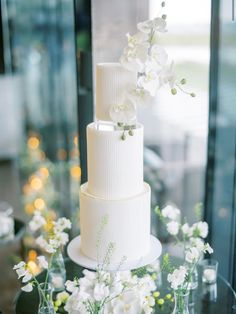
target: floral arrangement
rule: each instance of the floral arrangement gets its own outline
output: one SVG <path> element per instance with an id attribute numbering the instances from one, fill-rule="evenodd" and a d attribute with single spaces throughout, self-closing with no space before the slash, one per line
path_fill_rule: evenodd
<path id="1" fill-rule="evenodd" d="M 38 286 L 39 288 L 39 283 L 35 276 L 33 271 L 30 267 L 30 266 L 25 263 L 24 261 L 21 261 L 12 268 L 16 271 L 16 272 L 18 276 L 18 279 L 21 279 L 22 283 L 25 284 L 21 289 L 26 292 L 30 292 L 33 290 L 33 286 Z M 47 269 L 48 271 L 48 263 L 45 257 L 43 256 L 38 256 L 37 258 L 38 262 L 38 266 L 42 269 Z M 49 277 L 47 276 L 46 276 L 47 278 Z"/>
<path id="2" fill-rule="evenodd" d="M 40 269 L 47 269 L 47 272 L 45 281 L 45 285 L 49 283 L 56 287 L 64 284 L 62 276 L 65 276 L 65 272 L 64 263 L 62 256 L 60 254 L 62 262 L 61 269 L 56 270 L 57 276 L 54 275 L 55 269 L 55 260 L 57 264 L 56 267 L 58 268 L 58 261 L 55 259 L 58 258 L 58 253 L 61 254 L 61 250 L 66 243 L 67 243 L 69 239 L 68 234 L 64 231 L 71 228 L 71 224 L 70 220 L 63 217 L 58 219 L 54 221 L 50 215 L 48 216 L 47 210 L 43 212 L 35 211 L 35 212 L 29 224 L 30 231 L 36 232 L 40 232 L 40 235 L 36 238 L 36 242 L 40 247 L 43 250 L 50 255 L 49 263 L 44 256 L 37 256 L 39 270 Z M 35 284 L 39 290 L 42 290 L 34 274 L 34 270 L 30 268 L 29 264 L 27 264 L 23 261 L 15 265 L 13 269 L 18 273 L 18 279 L 22 278 L 22 283 L 28 283 L 20 289 L 26 292 L 31 292 Z"/>
<path id="3" fill-rule="evenodd" d="M 128 313 L 132 314 L 143 313 L 147 314 L 151 313 L 155 304 L 155 300 L 151 292 L 155 290 L 155 285 L 153 280 L 150 275 L 146 275 L 140 279 L 137 275 L 132 275 L 131 271 L 116 272 L 112 273 L 103 271 L 91 272 L 93 271 L 83 270 L 84 277 L 66 282 L 66 290 L 72 293 L 67 300 L 65 307 L 65 310 L 70 314 L 81 313 L 85 314 L 114 313 Z"/>
<path id="4" fill-rule="evenodd" d="M 179 303 L 182 308 L 182 314 L 184 305 L 183 298 L 192 289 L 197 288 L 197 281 L 195 285 L 194 273 L 196 272 L 196 268 L 205 253 L 212 254 L 213 250 L 209 244 L 204 242 L 204 240 L 208 234 L 208 224 L 201 220 L 201 204 L 197 204 L 195 208 L 196 215 L 200 221 L 195 222 L 190 226 L 184 218 L 184 223 L 181 223 L 181 211 L 176 207 L 169 205 L 161 210 L 157 206 L 155 210 L 163 223 L 164 223 L 169 234 L 174 237 L 177 243 L 183 248 L 184 256 L 184 260 L 183 264 L 176 268 L 171 265 L 168 255 L 164 256 L 164 266 L 168 273 L 167 280 L 174 291 L 177 299 L 176 303 Z"/>
<path id="5" fill-rule="evenodd" d="M 44 250 L 50 254 L 56 253 L 56 251 L 64 246 L 68 242 L 69 238 L 68 234 L 64 231 L 71 228 L 71 224 L 70 220 L 63 217 L 55 221 L 49 216 L 46 211 L 43 213 L 39 211 L 35 211 L 32 219 L 29 223 L 29 228 L 30 226 L 31 231 L 35 232 L 39 230 L 42 232 L 38 238 L 37 236 L 36 242 L 40 247 L 40 248 Z"/>
<path id="6" fill-rule="evenodd" d="M 173 95 L 176 95 L 178 90 L 179 90 L 195 98 L 195 93 L 185 91 L 183 87 L 186 83 L 186 79 L 184 77 L 179 81 L 174 70 L 174 62 L 168 60 L 168 55 L 165 49 L 159 44 L 159 35 L 167 32 L 167 27 L 166 16 L 164 13 L 161 17 L 157 17 L 137 24 L 137 33 L 133 35 L 127 34 L 128 45 L 124 48 L 122 56 L 120 58 L 120 63 L 124 68 L 137 74 L 137 82 L 135 86 L 127 86 L 127 89 L 122 96 L 119 103 L 111 105 L 110 110 L 110 118 L 121 128 L 128 131 L 129 135 L 133 136 L 132 128 L 136 122 L 137 106 L 149 103 L 156 95 L 159 89 L 164 86 L 169 86 L 170 90 Z M 125 137 L 125 133 L 123 133 L 122 138 L 124 141 Z M 165 2 L 162 2 L 162 7 L 165 7 Z"/>

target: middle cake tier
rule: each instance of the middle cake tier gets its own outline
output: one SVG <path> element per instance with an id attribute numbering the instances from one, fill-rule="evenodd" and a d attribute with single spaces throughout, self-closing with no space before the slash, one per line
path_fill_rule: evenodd
<path id="1" fill-rule="evenodd" d="M 87 126 L 87 153 L 88 185 L 88 192 L 92 195 L 106 199 L 118 200 L 137 195 L 143 191 L 143 126 L 139 123 L 133 131 L 133 136 L 128 135 L 128 131 L 126 131 L 126 139 L 122 141 L 121 137 L 123 133 L 123 130 L 117 130 L 108 127 L 106 128 L 96 123 L 92 123 Z"/>

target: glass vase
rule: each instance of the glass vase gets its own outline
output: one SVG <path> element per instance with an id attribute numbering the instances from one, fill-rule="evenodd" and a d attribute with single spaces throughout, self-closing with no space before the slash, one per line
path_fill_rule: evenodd
<path id="1" fill-rule="evenodd" d="M 52 286 L 53 286 L 55 292 L 56 291 L 60 291 L 64 290 L 64 286 L 66 279 L 66 273 L 64 261 L 63 256 L 61 251 L 60 250 L 53 254 L 50 267 L 49 270 L 49 281 Z"/>
<path id="2" fill-rule="evenodd" d="M 189 291 L 185 292 L 185 293 L 177 291 L 175 291 L 174 294 L 175 304 L 174 309 L 172 313 L 173 314 L 189 314 L 188 304 L 189 296 Z"/>
<path id="3" fill-rule="evenodd" d="M 38 314 L 53 314 L 55 313 L 52 298 L 53 289 L 52 286 L 48 283 L 42 283 L 38 285 L 39 301 Z"/>
<path id="4" fill-rule="evenodd" d="M 198 272 L 197 267 L 195 267 L 191 275 L 189 289 L 194 290 L 198 287 Z"/>

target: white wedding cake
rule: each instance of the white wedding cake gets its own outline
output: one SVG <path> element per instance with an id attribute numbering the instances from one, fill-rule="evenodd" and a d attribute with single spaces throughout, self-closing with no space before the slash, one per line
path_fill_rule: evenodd
<path id="1" fill-rule="evenodd" d="M 114 243 L 114 250 L 111 257 L 111 262 L 118 263 L 125 257 L 129 261 L 137 260 L 148 254 L 150 247 L 150 186 L 143 181 L 143 126 L 137 122 L 132 129 L 132 136 L 126 136 L 125 141 L 121 139 L 124 131 L 111 121 L 109 113 L 111 106 L 118 103 L 127 87 L 136 84 L 137 77 L 135 73 L 125 69 L 118 63 L 103 63 L 96 66 L 96 122 L 87 125 L 87 156 L 88 182 L 82 185 L 80 191 L 80 209 L 81 253 L 93 260 L 97 261 L 98 256 L 105 257 L 110 243 Z M 109 219 L 102 231 L 100 244 L 98 248 L 98 232 L 104 217 Z"/>

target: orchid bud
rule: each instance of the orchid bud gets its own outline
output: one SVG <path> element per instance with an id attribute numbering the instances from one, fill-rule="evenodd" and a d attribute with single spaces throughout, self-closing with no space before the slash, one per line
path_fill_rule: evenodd
<path id="1" fill-rule="evenodd" d="M 166 20 L 167 16 L 166 14 L 163 14 L 162 17 L 163 20 Z"/>
<path id="2" fill-rule="evenodd" d="M 196 94 L 194 93 L 189 94 L 192 96 L 190 97 L 196 97 Z"/>
<path id="3" fill-rule="evenodd" d="M 177 92 L 176 88 L 172 88 L 171 91 L 172 95 L 176 95 L 177 93 Z"/>
<path id="4" fill-rule="evenodd" d="M 122 140 L 124 141 L 126 138 L 125 134 L 123 133 L 121 137 Z"/>
<path id="5" fill-rule="evenodd" d="M 130 136 L 133 136 L 134 134 L 133 130 L 131 128 L 128 133 Z"/>
<path id="6" fill-rule="evenodd" d="M 186 79 L 184 78 L 179 82 L 183 85 L 186 84 Z"/>
<path id="7" fill-rule="evenodd" d="M 161 4 L 162 7 L 165 7 L 165 2 L 164 0 Z"/>

